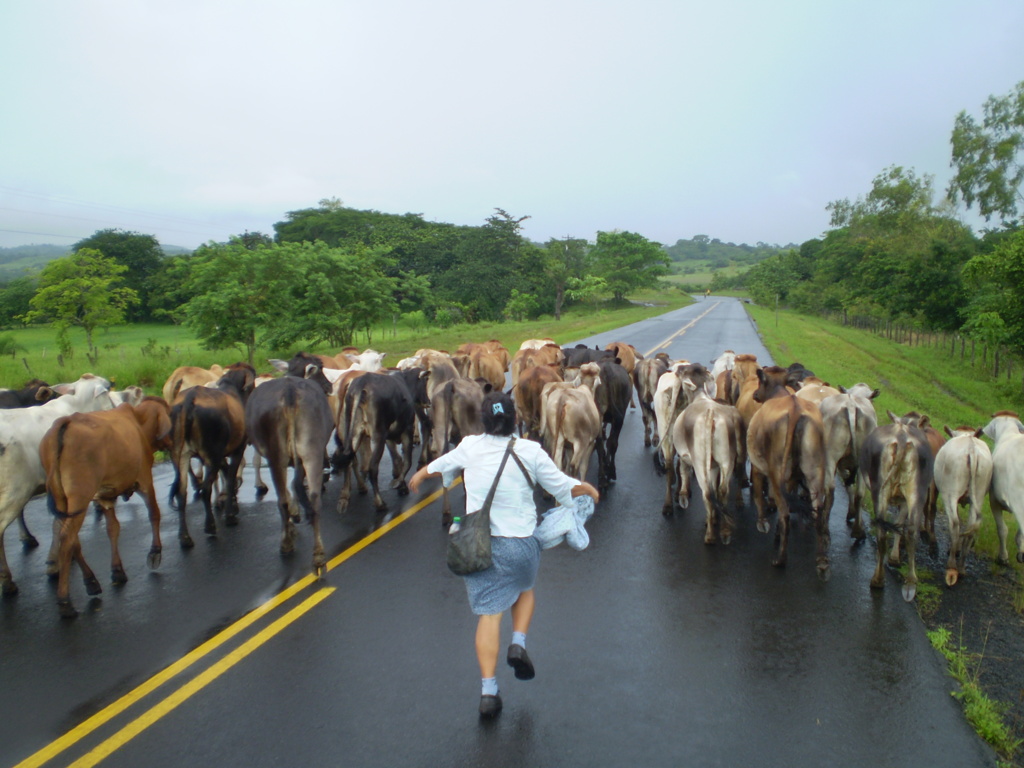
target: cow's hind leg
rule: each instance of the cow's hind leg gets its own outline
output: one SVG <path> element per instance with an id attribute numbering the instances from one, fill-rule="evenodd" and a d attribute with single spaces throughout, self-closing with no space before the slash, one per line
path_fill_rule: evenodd
<path id="1" fill-rule="evenodd" d="M 24 549 L 33 549 L 39 546 L 38 539 L 28 529 L 24 514 L 24 510 L 22 510 L 18 517 L 19 531 L 19 537 Z"/>
<path id="2" fill-rule="evenodd" d="M 125 584 L 128 579 L 123 566 L 118 546 L 120 530 L 120 525 L 115 514 L 113 500 L 103 499 L 98 502 L 104 511 L 107 532 L 111 548 L 111 579 L 114 584 Z"/>
<path id="3" fill-rule="evenodd" d="M 769 477 L 769 481 L 771 493 L 775 501 L 778 512 L 776 526 L 776 551 L 771 564 L 776 567 L 784 567 L 787 561 L 788 539 L 790 528 L 790 509 L 785 494 L 785 484 L 782 478 Z"/>

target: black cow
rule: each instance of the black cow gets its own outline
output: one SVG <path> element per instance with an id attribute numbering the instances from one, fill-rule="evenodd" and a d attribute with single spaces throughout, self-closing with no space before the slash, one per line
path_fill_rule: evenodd
<path id="1" fill-rule="evenodd" d="M 9 389 L 0 390 L 0 409 L 9 409 L 29 407 L 43 404 L 59 395 L 46 383 L 38 379 L 33 379 L 25 384 L 22 388 L 17 390 Z"/>
<path id="2" fill-rule="evenodd" d="M 615 459 L 619 437 L 632 394 L 632 383 L 629 375 L 616 358 L 610 359 L 601 358 L 597 361 L 600 368 L 600 384 L 595 391 L 595 401 L 602 418 L 602 429 L 597 441 L 597 446 L 599 461 L 599 487 L 603 489 L 616 481 Z M 606 435 L 605 426 L 609 429 Z"/>
<path id="3" fill-rule="evenodd" d="M 175 478 L 171 488 L 171 505 L 177 507 L 179 515 L 179 542 L 183 548 L 193 547 L 186 520 L 187 486 L 192 456 L 198 458 L 202 465 L 202 479 L 199 491 L 205 510 L 205 533 L 213 535 L 217 529 L 211 498 L 213 486 L 219 473 L 223 479 L 223 490 L 217 505 L 223 507 L 228 525 L 235 525 L 238 516 L 237 495 L 237 478 L 247 444 L 244 406 L 254 387 L 255 369 L 246 363 L 236 363 L 228 368 L 214 386 L 191 387 L 170 410 L 173 427 L 171 456 L 175 471 Z"/>
<path id="4" fill-rule="evenodd" d="M 380 494 L 378 476 L 380 461 L 386 446 L 391 457 L 394 481 L 392 487 L 397 488 L 400 496 L 408 495 L 405 477 L 412 465 L 412 441 L 415 422 L 413 399 L 405 380 L 397 375 L 381 374 L 369 374 L 355 379 L 347 390 L 336 440 L 338 448 L 334 456 L 334 467 L 344 473 L 344 484 L 339 497 L 338 512 L 347 510 L 351 491 L 351 473 L 349 469 L 354 460 L 360 493 L 366 493 L 363 474 L 367 473 L 373 490 L 375 507 L 379 511 L 387 511 L 387 506 Z M 402 450 L 401 456 L 397 448 L 400 442 Z"/>
<path id="5" fill-rule="evenodd" d="M 295 502 L 287 488 L 287 467 L 294 467 L 292 489 L 314 530 L 313 569 L 320 576 L 326 571 L 326 559 L 320 533 L 322 482 L 326 449 L 334 424 L 327 396 L 332 387 L 320 368 L 320 361 L 304 353 L 298 353 L 288 364 L 288 375 L 262 384 L 253 391 L 245 405 L 245 425 L 249 441 L 266 460 L 277 496 L 283 526 L 281 554 L 293 552 L 296 534 L 294 523 L 299 517 Z"/>
<path id="6" fill-rule="evenodd" d="M 597 347 L 590 348 L 585 345 L 581 344 L 571 348 L 562 348 L 564 359 L 563 368 L 578 368 L 582 365 L 589 362 L 598 362 L 616 360 L 615 353 L 611 350 L 601 349 Z"/>

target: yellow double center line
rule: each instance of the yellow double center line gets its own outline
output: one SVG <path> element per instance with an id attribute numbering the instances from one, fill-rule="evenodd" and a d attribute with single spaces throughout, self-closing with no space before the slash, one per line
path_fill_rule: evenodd
<path id="1" fill-rule="evenodd" d="M 154 676 L 39 751 L 17 764 L 14 768 L 37 768 L 68 749 L 207 656 L 318 580 L 310 573 Z M 159 720 L 305 614 L 335 591 L 331 586 L 319 590 L 187 683 L 183 685 L 71 765 L 77 768 L 94 766 Z M 420 501 L 329 561 L 326 567 L 329 572 L 389 532 L 437 499 L 442 494 L 439 490 Z"/>

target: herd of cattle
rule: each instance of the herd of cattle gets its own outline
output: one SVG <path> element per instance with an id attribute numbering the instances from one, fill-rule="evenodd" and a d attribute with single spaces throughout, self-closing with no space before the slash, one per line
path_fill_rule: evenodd
<path id="1" fill-rule="evenodd" d="M 753 355 L 724 352 L 709 368 L 661 353 L 645 358 L 628 343 L 563 348 L 548 339 L 530 339 L 513 354 L 497 341 L 464 344 L 454 353 L 426 348 L 386 370 L 380 353 L 347 349 L 335 356 L 299 353 L 289 361 L 270 361 L 284 376 L 258 376 L 250 364 L 176 369 L 159 397 L 147 397 L 136 386 L 115 393 L 108 380 L 87 373 L 74 383 L 51 387 L 38 380 L 0 395 L 0 587 L 6 596 L 17 592 L 3 546 L 3 532 L 17 519 L 25 546 L 38 545 L 25 525 L 23 510 L 30 498 L 46 490 L 55 525 L 46 570 L 56 577 L 60 615 L 76 616 L 68 591 L 71 561 L 78 563 L 89 595 L 100 593 L 100 584 L 84 559 L 78 533 L 92 503 L 106 516 L 114 583 L 127 580 L 118 551 L 117 497 L 143 493 L 151 522 L 150 568 L 161 563 L 160 514 L 152 477 L 154 452 L 168 450 L 176 472 L 170 498 L 179 515 L 179 545 L 193 547 L 186 520 L 189 482 L 204 505 L 206 534 L 217 532 L 216 510 L 230 526 L 238 519 L 237 487 L 247 445 L 255 446 L 257 494 L 268 492 L 259 472 L 264 460 L 277 495 L 282 524 L 281 553 L 293 552 L 301 509 L 313 530 L 313 570 L 321 575 L 327 566 L 320 530 L 321 501 L 329 467 L 342 475 L 338 511 L 348 508 L 353 476 L 362 494 L 371 486 L 376 509 L 387 509 L 377 480 L 384 449 L 391 457 L 393 487 L 404 496 L 417 442 L 420 467 L 468 435 L 483 432 L 479 407 L 486 392 L 511 386 L 522 436 L 540 441 L 563 471 L 583 480 L 596 451 L 598 486 L 604 489 L 616 480 L 615 457 L 627 410 L 640 406 L 645 446 L 654 448 L 654 464 L 666 477 L 665 515 L 689 504 L 691 475 L 698 483 L 706 511 L 705 543 L 729 543 L 744 505 L 740 489 L 749 486 L 759 532 L 769 533 L 769 512 L 776 511 L 774 566 L 786 564 L 791 502 L 808 506 L 816 534 L 816 572 L 829 578 L 830 518 L 837 477 L 845 484 L 849 501 L 846 520 L 855 539 L 866 538 L 861 509 L 865 494 L 871 494 L 878 548 L 872 587 L 883 587 L 885 561 L 899 565 L 903 546 L 908 564 L 902 594 L 910 601 L 916 594 L 915 551 L 919 537 L 936 548 L 934 521 L 940 496 L 950 525 L 946 584 L 956 584 L 979 527 L 983 499 L 988 493 L 999 537 L 999 562 L 1007 562 L 1005 510 L 1017 517 L 1017 560 L 1024 561 L 1024 425 L 1013 412 L 998 412 L 986 427 L 947 428 L 948 441 L 921 414 L 888 415 L 891 423 L 879 427 L 872 401 L 879 392 L 864 384 L 835 389 L 799 365 L 761 367 Z M 452 509 L 445 491 L 442 522 L 450 523 Z M 959 517 L 960 504 L 970 505 L 965 523 Z"/>

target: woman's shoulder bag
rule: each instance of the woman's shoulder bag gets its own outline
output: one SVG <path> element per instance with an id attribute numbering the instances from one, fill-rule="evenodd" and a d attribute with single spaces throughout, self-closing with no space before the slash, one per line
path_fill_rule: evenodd
<path id="1" fill-rule="evenodd" d="M 448 537 L 447 556 L 447 566 L 454 574 L 462 576 L 484 570 L 492 565 L 490 525 L 490 509 L 500 476 L 511 453 L 515 438 L 511 438 L 491 487 L 487 495 L 483 506 L 479 511 L 465 516 L 459 523 L 459 529 Z"/>

